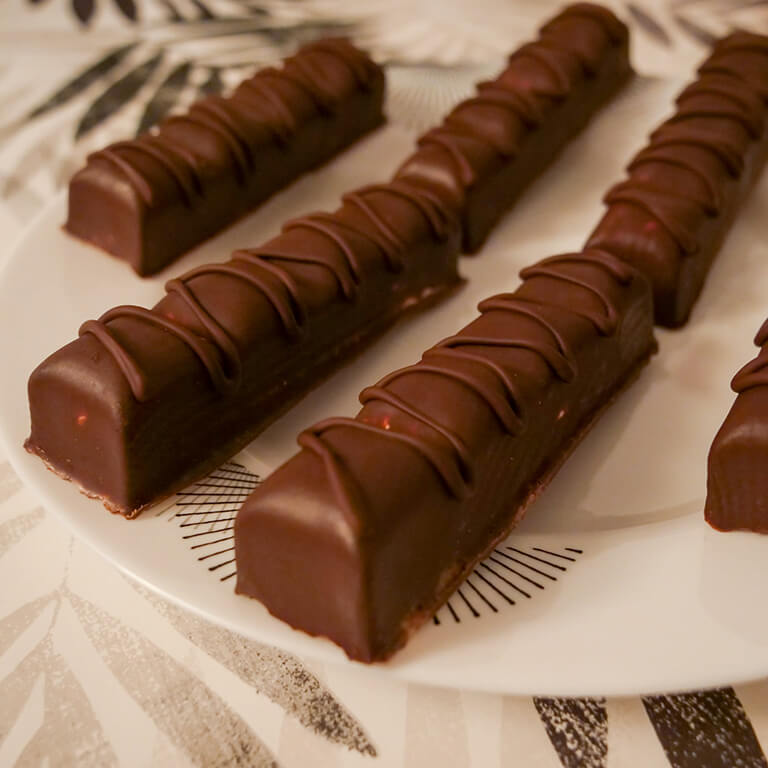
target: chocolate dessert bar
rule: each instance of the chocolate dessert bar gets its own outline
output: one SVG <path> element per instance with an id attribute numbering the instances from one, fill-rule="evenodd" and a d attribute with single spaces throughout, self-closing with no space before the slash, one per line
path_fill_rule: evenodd
<path id="1" fill-rule="evenodd" d="M 592 250 L 549 258 L 522 271 L 523 284 L 514 292 L 491 297 L 479 305 L 481 315 L 459 332 L 428 350 L 417 364 L 395 371 L 361 393 L 362 409 L 354 419 L 332 418 L 315 425 L 299 436 L 300 452 L 280 467 L 246 500 L 235 521 L 237 592 L 260 600 L 273 615 L 308 633 L 327 637 L 342 647 L 351 659 L 369 662 L 386 659 L 405 643 L 409 635 L 438 609 L 485 554 L 512 529 L 603 410 L 636 375 L 654 350 L 652 296 L 644 276 L 612 255 Z"/>
<path id="2" fill-rule="evenodd" d="M 42 457 L 52 469 L 128 517 L 195 480 L 233 454 L 407 308 L 443 294 L 457 284 L 456 263 L 462 236 L 462 206 L 451 190 L 407 164 L 391 182 L 350 193 L 336 214 L 316 214 L 287 224 L 282 234 L 261 248 L 237 252 L 230 263 L 203 266 L 166 285 L 168 294 L 153 310 L 121 306 L 82 326 L 80 338 L 52 355 L 34 371 L 28 383 L 32 426 L 26 448 Z M 282 72 L 264 71 L 213 107 L 196 105 L 187 117 L 168 119 L 157 134 L 98 153 L 72 183 L 70 203 L 84 190 L 86 200 L 113 210 L 111 199 L 90 182 L 97 178 L 115 190 L 114 178 L 121 179 L 121 198 L 146 226 L 140 242 L 126 234 L 136 227 L 110 224 L 82 202 L 70 206 L 70 230 L 77 211 L 84 225 L 129 248 L 138 271 L 149 272 L 163 265 L 146 248 L 164 241 L 149 232 L 184 237 L 208 220 L 212 200 L 223 211 L 244 203 L 243 186 L 259 181 L 247 168 L 269 169 L 279 155 L 279 167 L 309 155 L 308 147 L 330 142 L 338 149 L 340 136 L 367 129 L 380 120 L 382 84 L 380 70 L 344 40 L 315 42 L 287 61 Z M 524 173 L 511 182 L 507 172 L 530 154 L 533 168 L 544 147 L 522 135 L 541 135 L 530 123 L 548 123 L 547 155 L 566 115 L 559 107 L 570 103 L 582 122 L 627 77 L 625 28 L 606 10 L 585 4 L 573 6 L 544 27 L 541 40 L 520 50 L 497 83 L 460 108 L 446 124 L 455 132 L 466 118 L 477 126 L 466 161 L 477 171 L 478 186 L 468 185 L 463 219 L 475 230 L 490 190 L 500 183 L 523 186 Z M 203 201 L 191 193 L 200 187 L 177 158 L 187 136 L 200 138 L 198 129 L 211 132 L 224 168 L 220 190 Z M 242 126 L 240 108 L 252 104 L 255 92 L 259 94 L 256 127 L 265 157 L 257 163 L 232 132 Z M 318 108 L 302 121 L 292 118 L 284 97 L 296 98 L 299 106 Z M 478 148 L 487 146 L 497 171 L 474 165 Z M 514 153 L 508 140 L 517 130 L 520 142 Z M 446 137 L 438 143 L 454 156 Z M 156 152 L 163 141 L 170 155 Z M 501 136 L 505 150 L 497 155 Z"/>
<path id="3" fill-rule="evenodd" d="M 282 233 L 259 248 L 236 252 L 227 263 L 204 265 L 166 284 L 167 295 L 151 310 L 123 305 L 80 327 L 80 337 L 51 355 L 31 375 L 28 386 L 32 431 L 25 448 L 41 457 L 55 472 L 77 483 L 87 494 L 102 499 L 107 507 L 129 517 L 213 470 L 411 306 L 422 305 L 452 289 L 458 282 L 456 267 L 460 238 L 458 219 L 431 192 L 402 179 L 348 193 L 335 214 L 316 213 L 287 223 Z"/>
<path id="4" fill-rule="evenodd" d="M 607 8 L 587 3 L 578 3 L 565 8 L 541 29 L 539 39 L 524 45 L 510 56 L 507 68 L 493 81 L 478 84 L 476 95 L 458 105 L 440 125 L 420 138 L 417 151 L 401 166 L 398 174 L 441 188 L 461 211 L 463 222 L 463 248 L 470 254 L 478 250 L 502 214 L 507 211 L 523 190 L 545 169 L 569 140 L 574 138 L 596 112 L 632 75 L 628 54 L 628 29 Z"/>
<path id="5" fill-rule="evenodd" d="M 651 135 L 650 143 L 630 162 L 628 179 L 611 189 L 605 198 L 608 209 L 586 244 L 609 251 L 641 270 L 652 281 L 657 324 L 672 327 L 684 325 L 703 286 L 704 280 L 737 212 L 768 158 L 768 136 L 764 125 L 768 108 L 768 37 L 739 32 L 720 40 L 699 70 L 699 78 L 681 92 L 677 100 L 677 112 Z"/>
<path id="6" fill-rule="evenodd" d="M 708 461 L 707 495 L 705 507 L 705 518 L 713 528 L 723 531 L 742 530 L 768 534 L 768 320 L 755 337 L 755 342 L 761 349 L 757 357 L 748 363 L 737 373 L 732 382 L 732 388 L 737 394 L 736 400 L 716 436 L 710 450 Z"/>
<path id="7" fill-rule="evenodd" d="M 225 228 L 302 174 L 323 163 L 383 122 L 384 75 L 381 69 L 345 39 L 327 39 L 305 45 L 279 69 L 266 68 L 244 82 L 229 97 L 211 96 L 195 103 L 186 114 L 165 119 L 156 130 L 129 141 L 121 141 L 89 156 L 85 167 L 73 176 L 69 188 L 68 232 L 128 262 L 139 275 L 151 275 L 203 241 Z"/>

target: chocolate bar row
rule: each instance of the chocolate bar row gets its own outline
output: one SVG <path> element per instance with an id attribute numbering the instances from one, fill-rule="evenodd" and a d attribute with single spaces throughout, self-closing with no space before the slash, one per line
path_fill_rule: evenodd
<path id="1" fill-rule="evenodd" d="M 702 68 L 702 78 L 679 96 L 679 114 L 663 125 L 630 167 L 631 178 L 607 195 L 611 207 L 590 241 L 602 247 L 546 260 L 522 271 L 523 285 L 514 293 L 492 297 L 480 304 L 481 317 L 426 352 L 418 364 L 396 371 L 359 395 L 363 408 L 354 419 L 328 418 L 299 436 L 300 452 L 276 470 L 245 502 L 235 522 L 238 593 L 259 599 L 273 615 L 306 632 L 330 638 L 353 659 L 368 662 L 386 660 L 448 598 L 487 553 L 509 533 L 603 409 L 632 378 L 654 350 L 653 318 L 677 324 L 686 318 L 711 261 L 764 158 L 763 103 L 747 85 L 727 91 L 724 70 L 741 65 L 755 83 L 767 70 L 763 39 L 738 34 L 720 43 Z M 724 429 L 729 434 L 713 447 L 710 482 L 719 504 L 737 508 L 762 480 L 759 450 L 749 461 L 744 456 L 757 439 L 744 422 L 755 418 L 753 388 L 768 382 L 763 354 L 734 380 L 742 392 Z M 673 233 L 686 247 L 685 269 L 667 270 L 668 284 L 657 279 L 664 260 L 656 257 Z M 728 480 L 720 470 L 728 461 L 741 463 Z M 667 251 L 678 268 L 684 251 Z M 711 501 L 711 519 L 724 517 Z M 768 397 L 760 401 L 768 424 Z"/>
<path id="2" fill-rule="evenodd" d="M 34 371 L 28 384 L 32 427 L 26 448 L 113 510 L 131 516 L 203 475 L 250 441 L 262 429 L 409 308 L 435 300 L 457 285 L 456 263 L 464 231 L 460 219 L 473 220 L 475 209 L 450 196 L 448 187 L 428 177 L 429 157 L 424 157 L 418 173 L 401 171 L 390 183 L 368 187 L 345 196 L 342 207 L 334 214 L 314 214 L 288 223 L 281 234 L 260 248 L 238 251 L 229 263 L 206 265 L 166 284 L 168 294 L 153 310 L 120 306 L 81 327 L 81 337 L 52 355 Z M 584 52 L 579 95 L 598 105 L 617 85 L 599 74 L 616 66 L 616 36 L 609 12 L 581 5 L 565 11 L 550 24 L 537 45 L 524 47 L 507 71 L 516 73 L 514 82 L 494 87 L 511 103 L 520 100 L 541 105 L 568 98 L 564 91 L 541 95 L 558 71 L 546 53 L 556 33 Z M 478 106 L 474 97 L 467 113 L 483 112 L 491 163 L 477 169 L 472 189 L 484 196 L 515 160 L 496 152 L 493 136 L 524 122 L 507 103 Z M 565 129 L 559 125 L 548 155 L 558 147 Z M 562 117 L 555 109 L 540 128 Z M 568 54 L 564 60 L 580 63 L 580 56 Z M 472 148 L 480 144 L 479 133 L 470 140 Z M 442 158 L 435 156 L 436 177 Z"/>
<path id="3" fill-rule="evenodd" d="M 228 97 L 212 96 L 195 103 L 186 114 L 167 118 L 154 131 L 129 141 L 121 141 L 89 156 L 85 167 L 73 176 L 69 188 L 68 232 L 128 262 L 139 275 L 151 275 L 247 213 L 296 178 L 329 159 L 383 122 L 384 75 L 382 69 L 345 39 L 327 39 L 305 45 L 279 69 L 266 68 L 244 82 Z"/>
<path id="4" fill-rule="evenodd" d="M 334 214 L 313 214 L 287 223 L 282 233 L 259 248 L 237 251 L 229 262 L 201 266 L 166 284 L 167 295 L 151 310 L 132 306 L 117 307 L 81 327 L 79 338 L 51 355 L 31 375 L 28 387 L 32 430 L 25 446 L 63 476 L 74 481 L 90 495 L 101 498 L 109 509 L 130 517 L 217 467 L 345 360 L 398 318 L 405 308 L 435 299 L 457 284 L 458 222 L 431 193 L 402 180 L 351 192 Z"/>
<path id="5" fill-rule="evenodd" d="M 502 215 L 600 108 L 626 83 L 632 72 L 629 60 L 627 27 L 605 8 L 587 3 L 578 3 L 567 7 L 542 27 L 539 39 L 524 45 L 510 56 L 507 68 L 493 81 L 479 83 L 475 96 L 457 105 L 439 126 L 419 138 L 417 151 L 400 166 L 397 176 L 415 179 L 438 190 L 461 212 L 464 252 L 476 253 Z"/>
<path id="6" fill-rule="evenodd" d="M 605 198 L 608 210 L 587 241 L 587 246 L 609 251 L 642 271 L 653 284 L 656 322 L 673 328 L 685 324 L 714 259 L 738 210 L 768 159 L 768 135 L 765 124 L 768 113 L 768 37 L 740 32 L 721 39 L 699 69 L 699 78 L 681 92 L 677 100 L 677 112 L 652 134 L 649 145 L 637 154 L 628 167 L 629 178 L 609 191 Z"/>

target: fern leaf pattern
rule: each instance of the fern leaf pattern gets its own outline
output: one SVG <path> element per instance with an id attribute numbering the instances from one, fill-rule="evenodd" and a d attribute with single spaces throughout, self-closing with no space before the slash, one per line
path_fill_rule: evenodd
<path id="1" fill-rule="evenodd" d="M 51 602 L 52 596 L 46 595 L 23 605 L 17 610 L 0 620 L 0 656 L 2 656 L 24 631 L 28 629 L 36 619 L 40 616 L 47 605 Z"/>
<path id="2" fill-rule="evenodd" d="M 191 614 L 166 601 L 138 584 L 133 585 L 183 635 L 258 691 L 263 693 L 309 728 L 329 740 L 366 755 L 374 756 L 376 751 L 362 728 L 315 676 L 294 656 L 237 635 Z"/>
<path id="3" fill-rule="evenodd" d="M 147 83 L 160 65 L 163 59 L 162 50 L 129 72 L 104 91 L 90 106 L 78 124 L 75 133 L 75 139 L 81 139 L 89 132 L 127 105 Z"/>
<path id="4" fill-rule="evenodd" d="M 26 513 L 0 524 L 0 557 L 41 522 L 45 514 L 41 507 L 31 512 Z"/>
<path id="5" fill-rule="evenodd" d="M 40 649 L 42 657 L 39 668 L 44 678 L 44 712 L 43 723 L 25 747 L 18 761 L 19 765 L 39 765 L 45 762 L 52 768 L 65 768 L 74 765 L 84 768 L 107 768 L 117 764 L 117 759 L 107 739 L 83 690 L 64 659 L 54 650 L 52 641 L 49 636 Z"/>
<path id="6" fill-rule="evenodd" d="M 92 85 L 105 78 L 137 47 L 133 43 L 109 51 L 106 55 L 99 59 L 95 63 L 76 75 L 36 107 L 32 109 L 28 115 L 28 120 L 34 119 L 68 103 L 77 97 Z"/>
<path id="7" fill-rule="evenodd" d="M 129 694 L 178 748 L 182 750 L 193 764 L 199 766 L 251 765 L 260 767 L 277 766 L 276 761 L 268 749 L 248 726 L 227 704 L 180 664 L 129 627 L 88 601 L 70 593 L 68 597 L 89 638 L 113 674 Z"/>
<path id="8" fill-rule="evenodd" d="M 147 105 L 138 126 L 137 134 L 143 133 L 164 118 L 176 105 L 182 92 L 188 81 L 191 70 L 190 62 L 184 62 L 173 69 L 159 87 Z"/>
<path id="9" fill-rule="evenodd" d="M 10 674 L 0 681 L 0 746 L 10 733 L 30 695 L 36 681 L 42 677 L 42 669 L 45 663 L 43 646 L 39 645 L 35 650 L 24 658 L 13 670 Z"/>

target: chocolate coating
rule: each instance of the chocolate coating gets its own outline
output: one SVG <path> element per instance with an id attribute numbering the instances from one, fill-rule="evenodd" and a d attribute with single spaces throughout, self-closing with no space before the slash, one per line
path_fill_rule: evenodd
<path id="1" fill-rule="evenodd" d="M 722 531 L 743 530 L 768 534 L 768 320 L 755 337 L 755 344 L 761 348 L 756 358 L 749 362 L 737 373 L 732 382 L 732 388 L 737 394 L 737 398 L 715 438 L 709 453 L 705 519 L 714 528 Z"/>
<path id="2" fill-rule="evenodd" d="M 628 179 L 611 189 L 604 199 L 608 209 L 586 244 L 609 251 L 641 270 L 652 281 L 657 324 L 674 327 L 685 324 L 699 295 L 711 265 L 741 205 L 768 159 L 768 137 L 764 128 L 768 103 L 768 37 L 740 32 L 720 40 L 699 70 L 699 77 L 678 96 L 676 113 L 651 134 L 650 143 L 628 165 Z"/>
<path id="3" fill-rule="evenodd" d="M 32 374 L 28 383 L 32 431 L 25 448 L 44 459 L 54 471 L 78 483 L 87 494 L 103 499 L 106 506 L 129 517 L 214 469 L 371 339 L 395 321 L 405 309 L 438 297 L 458 284 L 456 265 L 460 236 L 458 219 L 434 194 L 403 179 L 350 192 L 334 214 L 315 213 L 286 223 L 282 233 L 261 247 L 236 252 L 228 263 L 204 265 L 166 283 L 167 295 L 152 309 L 119 306 L 80 327 L 80 337 L 50 356 Z"/>
<path id="4" fill-rule="evenodd" d="M 476 564 L 516 524 L 602 410 L 633 377 L 655 349 L 651 288 L 639 273 L 611 255 L 595 250 L 546 259 L 522 272 L 523 284 L 513 293 L 493 297 L 479 304 L 481 315 L 462 330 L 425 352 L 420 362 L 389 375 L 360 394 L 363 407 L 355 419 L 329 418 L 300 435 L 301 451 L 272 474 L 246 501 L 236 519 L 237 592 L 259 599 L 276 616 L 309 633 L 329 637 L 353 659 L 369 662 L 386 659 L 404 644 L 414 629 L 438 609 Z"/>
<path id="5" fill-rule="evenodd" d="M 194 103 L 186 114 L 167 118 L 153 131 L 129 141 L 121 141 L 89 156 L 85 167 L 75 174 L 70 183 L 66 231 L 128 262 L 139 275 L 150 275 L 160 270 L 190 249 L 225 228 L 302 174 L 319 165 L 383 122 L 384 75 L 381 69 L 345 39 L 326 39 L 305 45 L 279 69 L 266 68 L 244 82 L 228 97 L 212 96 Z"/>
<path id="6" fill-rule="evenodd" d="M 478 84 L 476 95 L 456 106 L 440 126 L 420 137 L 418 150 L 400 167 L 397 175 L 421 180 L 448 195 L 462 215 L 464 252 L 477 252 L 495 224 L 519 196 L 552 161 L 567 142 L 575 137 L 602 105 L 614 95 L 632 74 L 628 54 L 628 29 L 610 11 L 598 5 L 579 3 L 567 7 L 541 28 L 539 39 L 523 46 L 510 56 L 507 68 L 493 81 Z"/>

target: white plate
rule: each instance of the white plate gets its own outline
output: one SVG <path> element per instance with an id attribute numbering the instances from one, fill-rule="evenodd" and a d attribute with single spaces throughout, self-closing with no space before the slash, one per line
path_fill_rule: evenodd
<path id="1" fill-rule="evenodd" d="M 750 341 L 768 310 L 764 219 L 768 185 L 763 183 L 746 206 L 713 271 L 690 326 L 678 333 L 660 333 L 661 351 L 638 382 L 594 429 L 517 531 L 438 614 L 439 624 L 428 624 L 394 660 L 376 670 L 417 682 L 522 694 L 583 695 L 629 695 L 727 684 L 768 675 L 768 615 L 760 598 L 768 576 L 768 538 L 745 534 L 716 534 L 705 525 L 702 516 L 707 449 L 732 400 L 728 384 L 735 370 L 755 353 Z M 84 539 L 114 563 L 164 595 L 218 623 L 262 641 L 326 661 L 343 662 L 343 654 L 327 641 L 310 638 L 270 617 L 258 603 L 233 595 L 231 554 L 226 536 L 232 509 L 215 496 L 184 496 L 181 505 L 128 522 L 110 514 L 48 471 L 20 447 L 29 430 L 25 386 L 28 374 L 44 356 L 75 336 L 79 323 L 118 303 L 154 304 L 168 276 L 203 261 L 223 259 L 234 246 L 260 243 L 290 215 L 332 206 L 340 192 L 388 173 L 409 150 L 413 136 L 391 126 L 361 144 L 327 168 L 301 181 L 235 228 L 196 251 L 161 277 L 141 281 L 122 264 L 66 237 L 60 230 L 66 204 L 62 197 L 44 211 L 8 257 L 0 277 L 1 362 L 0 433 L 12 463 L 25 482 Z M 666 113 L 678 84 L 640 80 L 576 142 L 503 223 L 480 256 L 461 262 L 468 286 L 438 308 L 403 323 L 267 431 L 237 461 L 262 474 L 293 453 L 297 431 L 325 416 L 354 414 L 359 390 L 391 369 L 415 361 L 425 348 L 473 318 L 479 298 L 515 287 L 519 268 L 551 253 L 577 248 L 600 213 L 600 197 L 652 126 Z M 233 487 L 232 503 L 249 487 L 247 469 L 232 466 L 215 483 Z M 217 489 L 199 485 L 197 494 Z"/>

